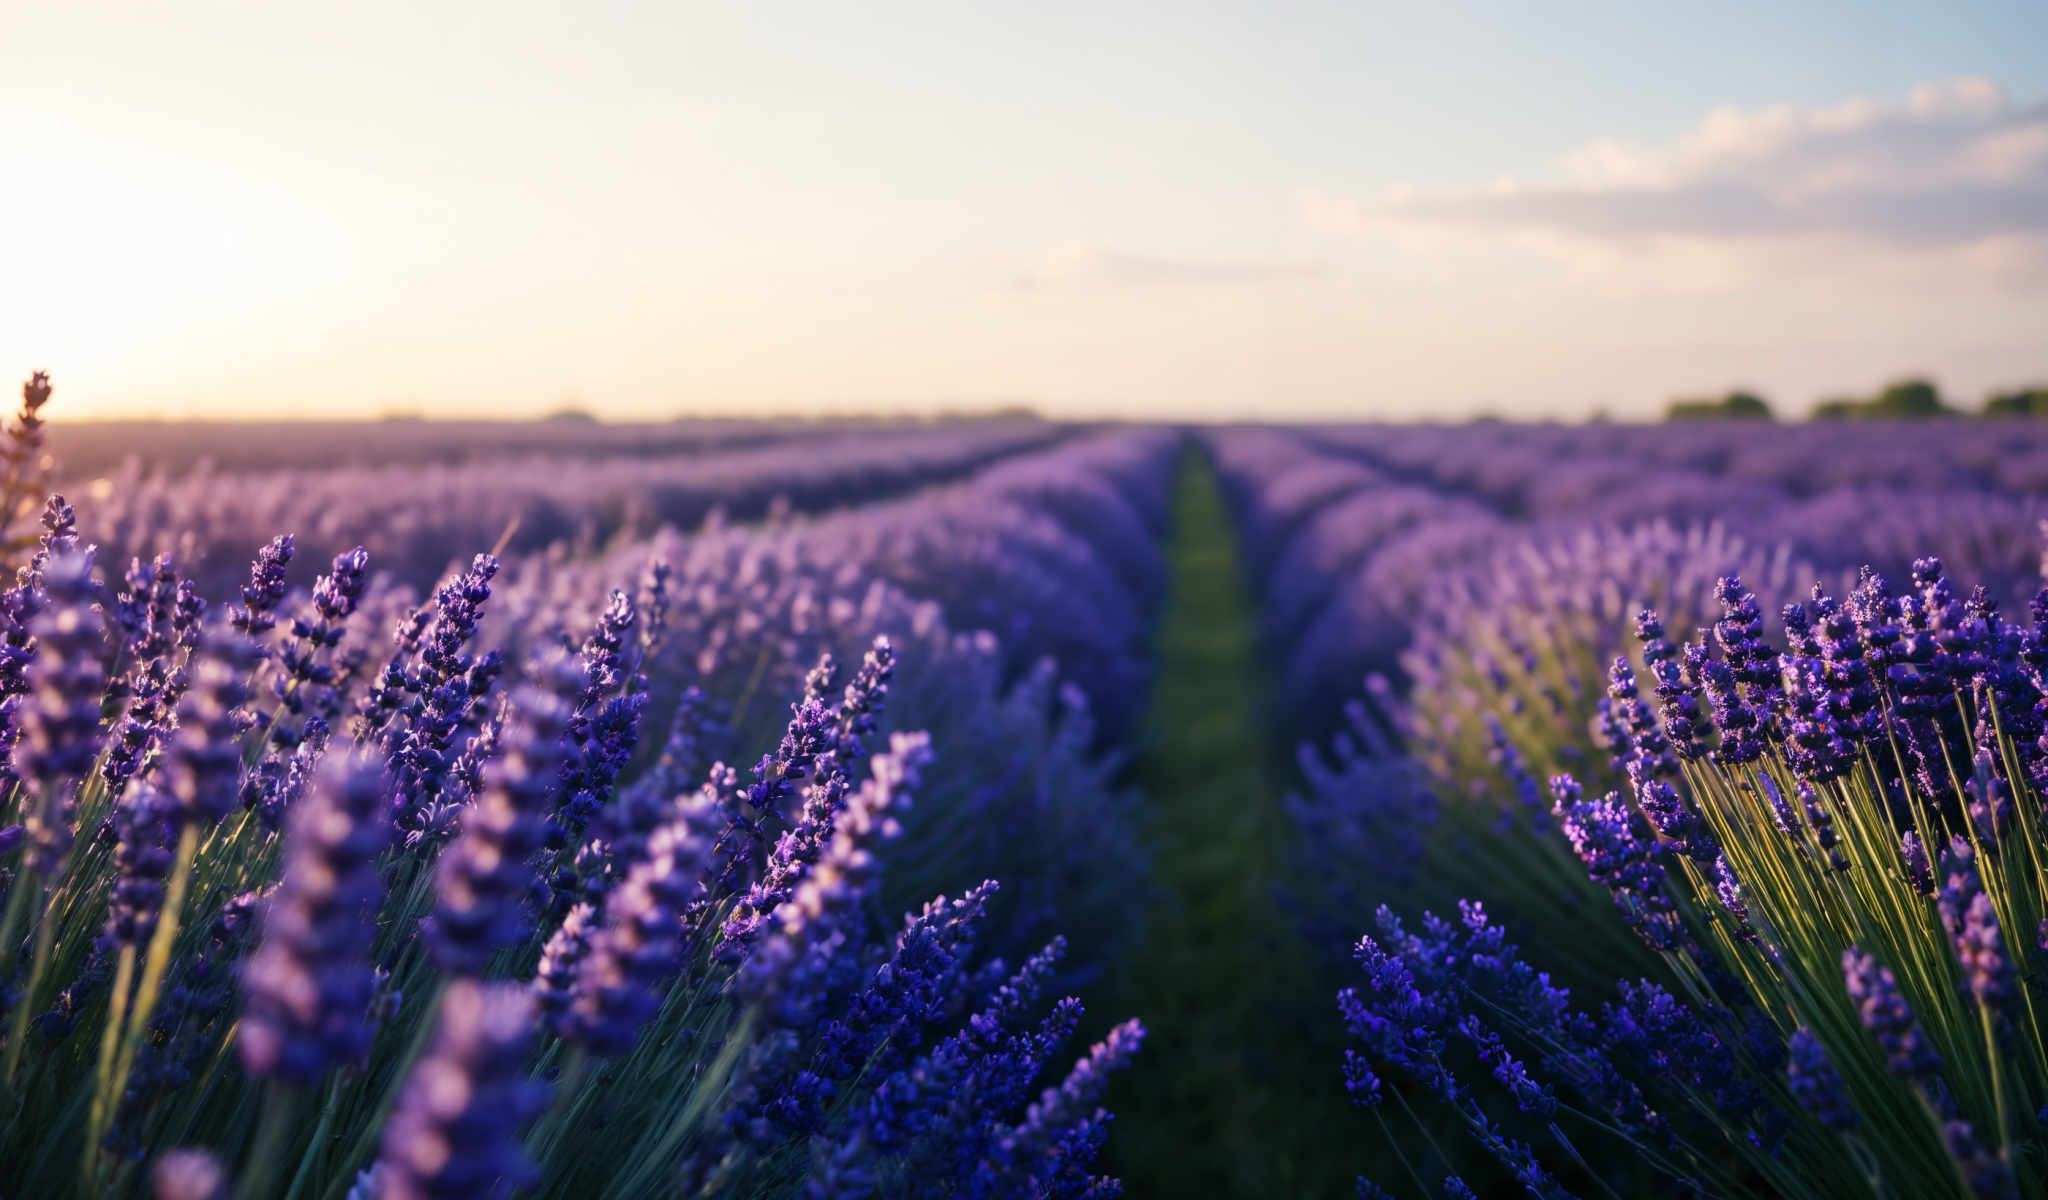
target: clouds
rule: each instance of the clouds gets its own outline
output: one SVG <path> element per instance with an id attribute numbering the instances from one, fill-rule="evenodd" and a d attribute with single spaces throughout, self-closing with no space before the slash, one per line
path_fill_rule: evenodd
<path id="1" fill-rule="evenodd" d="M 1995 83 L 1969 78 L 1918 87 L 1902 101 L 1854 100 L 1828 107 L 1714 111 L 1681 138 L 1661 146 L 1598 141 L 1566 157 L 1554 179 L 1461 189 L 1396 189 L 1355 202 L 1308 196 L 1307 215 L 1322 227 L 1411 239 L 1513 242 L 1594 270 L 1631 269 L 1699 279 L 1702 266 L 1723 278 L 1740 267 L 1847 266 L 1882 272 L 1926 266 L 2033 284 L 2048 280 L 2048 101 L 2014 103 Z"/>
<path id="2" fill-rule="evenodd" d="M 1012 277 L 1011 290 L 1029 292 L 1062 288 L 1137 288 L 1171 286 L 1198 287 L 1231 287 L 1314 280 L 1326 276 L 1326 268 L 1318 263 L 1169 257 L 1128 253 L 1093 246 L 1069 245 L 1048 253 L 1036 267 Z"/>

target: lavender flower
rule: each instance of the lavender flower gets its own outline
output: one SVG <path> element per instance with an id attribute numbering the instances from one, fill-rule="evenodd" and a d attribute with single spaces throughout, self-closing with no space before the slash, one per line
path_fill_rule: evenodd
<path id="1" fill-rule="evenodd" d="M 1655 610 L 1646 608 L 1638 614 L 1636 632 L 1643 645 L 1643 656 L 1653 678 L 1665 735 L 1681 760 L 1692 761 L 1705 756 L 1706 748 L 1701 739 L 1701 721 L 1695 683 L 1689 682 L 1678 660 L 1678 650 L 1666 639 L 1663 625 Z"/>
<path id="2" fill-rule="evenodd" d="M 532 1042 L 533 1001 L 514 984 L 486 985 L 458 979 L 444 992 L 435 1040 L 406 1082 L 385 1129 L 376 1169 L 381 1195 L 389 1200 L 464 1200 L 505 1197 L 535 1181 L 538 1173 L 520 1145 L 521 1130 L 543 1110 L 548 1088 L 525 1073 Z"/>
<path id="3" fill-rule="evenodd" d="M 360 546 L 333 559 L 330 572 L 316 580 L 309 609 L 291 622 L 291 635 L 280 650 L 281 673 L 275 685 L 283 711 L 297 716 L 311 704 L 325 701 L 326 697 L 307 693 L 330 691 L 336 684 L 336 671 L 329 652 L 342 641 L 347 619 L 356 611 L 367 584 L 368 552 Z M 272 738 L 279 745 L 291 745 L 301 732 L 282 720 Z"/>
<path id="4" fill-rule="evenodd" d="M 1839 1132 L 1849 1132 L 1858 1125 L 1858 1117 L 1848 1103 L 1842 1078 L 1829 1059 L 1818 1037 L 1808 1028 L 1802 1027 L 1794 1031 L 1788 1042 L 1789 1056 L 1787 1065 L 1788 1085 L 1798 1102 L 1830 1129 Z"/>
<path id="5" fill-rule="evenodd" d="M 632 865 L 622 882 L 607 894 L 603 925 L 591 935 L 589 947 L 578 966 L 565 1035 L 603 1056 L 621 1055 L 632 1047 L 642 1025 L 659 1009 L 684 958 L 683 918 L 686 907 L 702 893 L 710 858 L 710 800 L 700 795 L 679 806 L 673 820 L 650 837 L 644 857 Z"/>
<path id="6" fill-rule="evenodd" d="M 622 590 L 614 590 L 607 605 L 582 649 L 581 655 L 585 677 L 585 688 L 579 704 L 580 708 L 589 709 L 620 685 L 623 647 L 637 620 L 637 613 L 631 596 Z"/>
<path id="7" fill-rule="evenodd" d="M 179 724 L 167 750 L 169 788 L 178 805 L 179 822 L 205 829 L 220 822 L 239 802 L 242 767 L 241 737 L 245 727 L 245 706 L 250 694 L 250 676 L 262 656 L 257 645 L 239 633 L 216 629 L 195 656 L 192 683 L 178 706 Z"/>
<path id="8" fill-rule="evenodd" d="M 823 854 L 786 902 L 776 907 L 773 931 L 740 970 L 734 984 L 741 995 L 761 1005 L 782 1002 L 783 1019 L 794 1019 L 790 1001 L 799 1004 L 810 1000 L 799 988 L 794 996 L 784 996 L 786 983 L 805 967 L 805 960 L 840 931 L 840 926 L 858 913 L 871 887 L 876 866 L 870 846 L 900 832 L 893 810 L 908 806 L 911 791 L 919 784 L 919 771 L 932 760 L 927 734 L 892 734 L 889 751 L 874 755 L 869 762 L 869 777 L 839 815 Z"/>
<path id="9" fill-rule="evenodd" d="M 1550 780 L 1555 810 L 1565 834 L 1593 882 L 1609 889 L 1625 922 L 1655 950 L 1677 949 L 1686 940 L 1667 887 L 1655 844 L 1637 833 L 1631 809 L 1613 792 L 1598 800 L 1586 800 L 1582 789 L 1570 776 L 1559 775 Z"/>
<path id="10" fill-rule="evenodd" d="M 198 1149 L 180 1149 L 166 1152 L 158 1157 L 150 1169 L 153 1200 L 228 1200 L 232 1192 L 231 1179 L 225 1167 L 212 1152 Z"/>
<path id="11" fill-rule="evenodd" d="M 849 782 L 843 771 L 844 755 L 857 751 L 873 710 L 878 709 L 892 661 L 885 642 L 872 651 L 860 677 L 848 686 L 841 712 L 835 717 L 817 698 L 829 685 L 834 670 L 830 655 L 823 656 L 806 681 L 806 698 L 792 707 L 792 718 L 775 755 L 764 758 L 754 769 L 756 781 L 743 796 L 744 807 L 756 814 L 775 814 L 791 795 L 797 782 L 810 779 L 801 813 L 771 851 L 762 877 L 741 896 L 721 929 L 719 954 L 729 962 L 745 956 L 762 933 L 774 911 L 788 900 L 825 850 L 845 805 Z M 743 812 L 734 813 L 735 829 L 753 829 L 752 819 Z M 722 847 L 721 858 L 729 862 L 736 849 Z M 733 844 L 732 830 L 723 841 Z"/>
<path id="12" fill-rule="evenodd" d="M 831 1079 L 845 1078 L 863 1069 L 890 1069 L 922 1045 L 927 1028 L 943 1017 L 961 989 L 965 956 L 989 899 L 998 891 L 995 881 L 986 881 L 954 901 L 941 896 L 908 918 L 887 960 L 880 964 L 845 1005 L 842 1017 L 829 1022 L 822 1034 L 819 1073 Z"/>
<path id="13" fill-rule="evenodd" d="M 1028 1193 L 1048 1194 L 1064 1183 L 1069 1189 L 1099 1146 L 1110 1115 L 1099 1106 L 1112 1074 L 1128 1065 L 1143 1043 L 1145 1032 L 1141 1023 L 1132 1019 L 1117 1026 L 1079 1061 L 1057 1089 L 1047 1089 L 1028 1110 L 1024 1121 L 999 1143 L 995 1160 L 998 1175 L 1007 1176 Z"/>
<path id="14" fill-rule="evenodd" d="M 533 983 L 533 990 L 542 1020 L 553 1033 L 564 1037 L 571 1026 L 567 1018 L 581 964 L 589 952 L 592 931 L 597 919 L 596 909 L 590 903 L 579 903 L 570 910 L 544 944 Z"/>
<path id="15" fill-rule="evenodd" d="M 420 636 L 419 653 L 423 676 L 415 690 L 426 691 L 463 675 L 471 665 L 463 650 L 475 633 L 484 605 L 491 596 L 491 582 L 499 570 L 499 561 L 490 554 L 478 554 L 468 569 L 436 590 L 434 615 Z"/>
<path id="16" fill-rule="evenodd" d="M 1609 670 L 1609 696 L 1614 702 L 1614 713 L 1628 730 L 1632 753 L 1628 767 L 1631 777 L 1654 777 L 1676 773 L 1676 763 L 1668 740 L 1658 727 L 1647 706 L 1640 699 L 1634 670 L 1626 656 L 1616 656 Z"/>
<path id="17" fill-rule="evenodd" d="M 21 740 L 15 747 L 16 773 L 39 788 L 41 794 L 27 810 L 27 825 L 37 867 L 46 876 L 53 875 L 70 850 L 75 825 L 76 784 L 92 771 L 101 740 L 100 698 L 107 681 L 101 661 L 105 639 L 104 621 L 94 605 L 91 554 L 70 553 L 51 559 L 44 573 L 48 604 L 31 625 L 39 650 L 29 678 L 33 690 L 20 714 Z"/>
<path id="18" fill-rule="evenodd" d="M 52 494 L 47 498 L 41 513 L 40 521 L 43 531 L 38 540 L 38 548 L 29 565 L 25 584 L 38 589 L 46 587 L 48 570 L 54 562 L 75 556 L 83 549 L 77 531 L 75 510 L 61 494 Z"/>
<path id="19" fill-rule="evenodd" d="M 1729 663 L 1710 657 L 1703 643 L 1690 643 L 1684 649 L 1687 675 L 1699 680 L 1712 708 L 1720 739 L 1714 754 L 1715 760 L 1734 767 L 1758 760 L 1767 750 L 1762 728 L 1762 717 L 1743 695 L 1735 670 Z"/>
<path id="20" fill-rule="evenodd" d="M 1983 1146 L 1971 1124 L 1958 1118 L 1943 1122 L 1943 1138 L 1946 1149 L 1959 1168 L 1977 1200 L 2017 1200 L 2019 1189 L 2010 1164 Z"/>
<path id="21" fill-rule="evenodd" d="M 1856 1003 L 1863 1026 L 1875 1036 L 1886 1053 L 1888 1069 L 1896 1074 L 1924 1082 L 1934 1080 L 1942 1062 L 1906 1003 L 1892 970 L 1877 963 L 1874 957 L 1853 946 L 1843 951 L 1842 964 L 1848 996 Z"/>
<path id="22" fill-rule="evenodd" d="M 1933 870 L 1925 847 L 1917 831 L 1909 830 L 1901 835 L 1901 864 L 1907 881 L 1914 891 L 1923 896 L 1933 896 L 1935 889 Z"/>
<path id="23" fill-rule="evenodd" d="M 1754 709 L 1766 714 L 1774 708 L 1772 701 L 1778 687 L 1777 652 L 1763 639 L 1761 611 L 1754 594 L 1744 588 L 1738 575 L 1722 576 L 1716 583 L 1715 592 L 1723 607 L 1723 616 L 1714 624 L 1714 636 L 1730 666 L 1743 686 L 1744 699 Z"/>
<path id="24" fill-rule="evenodd" d="M 175 687 L 174 678 L 163 657 L 159 655 L 139 664 L 129 674 L 126 689 L 129 694 L 128 709 L 119 726 L 116 737 L 107 748 L 101 764 L 101 776 L 111 796 L 119 797 L 131 780 L 145 768 L 173 727 L 171 705 Z"/>
<path id="25" fill-rule="evenodd" d="M 285 858 L 280 883 L 263 911 L 263 941 L 242 972 L 247 1001 L 238 1037 L 243 1067 L 252 1074 L 303 1082 L 317 1082 L 331 1067 L 356 1065 L 369 1048 L 371 1030 L 365 1020 L 377 985 L 370 955 L 376 933 L 375 912 L 385 889 L 375 860 L 389 842 L 391 830 L 385 818 L 382 763 L 372 762 L 334 769 L 293 812 L 285 837 Z"/>
<path id="26" fill-rule="evenodd" d="M 288 585 L 286 571 L 294 553 L 294 535 L 284 533 L 260 549 L 251 565 L 250 582 L 241 588 L 242 606 L 229 609 L 229 621 L 236 631 L 250 637 L 259 637 L 274 628 L 278 619 L 276 610 L 286 596 Z"/>
<path id="27" fill-rule="evenodd" d="M 44 423 L 39 413 L 50 397 L 52 390 L 47 372 L 35 371 L 22 387 L 23 402 L 14 422 L 7 430 L 7 440 L 3 452 L 8 465 L 8 478 L 0 511 L 0 530 L 4 530 L 14 514 L 19 501 L 40 491 L 45 473 L 42 458 Z"/>
<path id="28" fill-rule="evenodd" d="M 1995 1012 L 2001 1011 L 2015 996 L 2015 971 L 2005 949 L 1995 905 L 1983 887 L 1970 843 L 1956 836 L 1944 858 L 1937 907 L 1963 973 L 1964 985 L 1979 1005 Z"/>
<path id="29" fill-rule="evenodd" d="M 124 798 L 116 807 L 113 816 L 117 840 L 114 856 L 115 875 L 109 894 L 106 932 L 120 945 L 138 947 L 147 943 L 159 917 L 165 893 L 165 880 L 172 868 L 174 855 L 168 836 L 172 806 L 168 798 L 153 790 L 145 789 Z"/>
<path id="30" fill-rule="evenodd" d="M 492 955 L 525 939 L 533 923 L 525 902 L 535 876 L 531 860 L 546 843 L 551 800 L 559 781 L 570 709 L 559 693 L 529 684 L 513 692 L 501 757 L 486 770 L 486 788 L 461 813 L 459 834 L 438 861 L 436 907 L 422 929 L 431 958 L 443 971 L 480 976 Z"/>
<path id="31" fill-rule="evenodd" d="M 321 644 L 330 645 L 338 638 L 338 627 L 356 611 L 367 585 L 368 552 L 363 546 L 334 557 L 328 574 L 316 580 L 312 595 L 319 626 L 324 627 L 318 637 L 311 630 L 301 635 Z"/>

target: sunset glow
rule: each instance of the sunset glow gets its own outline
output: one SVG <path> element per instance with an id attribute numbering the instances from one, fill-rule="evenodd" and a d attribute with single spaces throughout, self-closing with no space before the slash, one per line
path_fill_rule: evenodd
<path id="1" fill-rule="evenodd" d="M 2044 9 L 2015 2 L 1936 24 L 1901 5 L 1851 20 L 1811 5 L 1757 10 L 1747 21 L 1709 20 L 1710 5 L 1667 9 L 1654 23 L 1625 4 L 1575 4 L 1537 21 L 1506 4 L 1415 11 L 1391 4 L 1310 5 L 1285 22 L 1204 5 L 1163 29 L 1138 7 L 907 5 L 886 23 L 831 5 L 798 5 L 770 18 L 692 5 L 665 12 L 505 4 L 478 18 L 377 3 L 322 20 L 299 6 L 107 4 L 17 6 L 1 17 L 0 151 L 15 173 L 0 199 L 10 284 L 0 291 L 0 359 L 57 371 L 76 414 L 344 416 L 404 408 L 451 415 L 528 415 L 572 401 L 613 417 L 1033 404 L 1058 415 L 1650 414 L 1671 396 L 1748 384 L 1796 412 L 1824 394 L 1922 370 L 1970 398 L 2048 370 L 2048 66 Z"/>

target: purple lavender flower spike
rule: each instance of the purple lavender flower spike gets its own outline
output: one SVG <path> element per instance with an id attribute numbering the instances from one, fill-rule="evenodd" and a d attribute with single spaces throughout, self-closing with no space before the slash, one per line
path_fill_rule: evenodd
<path id="1" fill-rule="evenodd" d="M 91 553 L 69 552 L 50 558 L 43 572 L 48 604 L 30 624 L 38 649 L 28 679 L 31 690 L 19 715 L 21 737 L 14 749 L 15 773 L 38 792 L 27 806 L 27 825 L 35 866 L 47 877 L 55 873 L 70 851 L 74 833 L 78 782 L 92 772 L 102 738 L 100 704 L 107 680 L 101 661 L 106 636 L 105 621 L 95 603 Z"/>
<path id="2" fill-rule="evenodd" d="M 1625 922 L 1658 951 L 1678 948 L 1686 939 L 1677 919 L 1655 843 L 1637 832 L 1630 808 L 1613 792 L 1598 800 L 1587 800 L 1579 784 L 1562 774 L 1550 780 L 1555 810 L 1568 841 L 1586 868 L 1590 880 L 1608 889 Z"/>
<path id="3" fill-rule="evenodd" d="M 570 1027 L 567 1016 L 575 995 L 575 985 L 581 963 L 589 952 L 592 932 L 597 923 L 597 911 L 590 903 L 579 903 L 572 907 L 544 945 L 532 986 L 541 1019 L 552 1032 L 561 1037 Z"/>
<path id="4" fill-rule="evenodd" d="M 1744 587 L 1739 576 L 1722 576 L 1716 583 L 1715 593 L 1723 607 L 1723 617 L 1714 624 L 1714 635 L 1743 688 L 1743 699 L 1766 719 L 1776 706 L 1773 701 L 1778 689 L 1777 652 L 1763 638 L 1762 616 L 1756 597 Z"/>
<path id="5" fill-rule="evenodd" d="M 1687 679 L 1676 647 L 1666 639 L 1663 625 L 1655 610 L 1645 608 L 1637 616 L 1637 636 L 1642 641 L 1644 658 L 1652 676 L 1664 732 L 1673 750 L 1681 760 L 1691 761 L 1704 757 L 1707 749 L 1701 740 L 1701 722 L 1696 685 Z"/>
<path id="6" fill-rule="evenodd" d="M 1610 665 L 1608 693 L 1614 704 L 1614 714 L 1628 731 L 1632 754 L 1627 768 L 1632 778 L 1647 778 L 1676 773 L 1676 762 L 1667 739 L 1659 728 L 1648 707 L 1640 698 L 1634 670 L 1626 656 L 1617 656 Z"/>
<path id="7" fill-rule="evenodd" d="M 151 1166 L 150 1175 L 153 1200 L 229 1200 L 232 1193 L 231 1178 L 226 1168 L 212 1152 L 200 1149 L 177 1149 L 160 1154 Z"/>
<path id="8" fill-rule="evenodd" d="M 286 595 L 288 587 L 286 571 L 294 553 L 294 535 L 284 534 L 274 539 L 259 551 L 252 564 L 249 583 L 241 588 L 242 606 L 230 608 L 230 623 L 236 631 L 250 637 L 259 637 L 274 628 L 278 619 L 276 611 Z"/>
<path id="9" fill-rule="evenodd" d="M 116 806 L 113 815 L 117 840 L 114 856 L 115 877 L 110 892 L 106 931 L 118 944 L 136 948 L 146 944 L 154 931 L 165 895 L 165 881 L 173 865 L 169 820 L 172 805 L 167 797 L 147 787 L 125 796 Z"/>
<path id="10" fill-rule="evenodd" d="M 334 559 L 329 573 L 316 579 L 310 608 L 291 622 L 291 637 L 280 650 L 280 662 L 284 669 L 275 684 L 283 709 L 295 715 L 327 700 L 321 693 L 334 691 L 336 681 L 335 663 L 322 657 L 342 641 L 347 619 L 356 611 L 367 584 L 368 552 L 361 546 Z M 302 730 L 281 721 L 273 741 L 282 746 L 290 746 Z"/>
<path id="11" fill-rule="evenodd" d="M 617 1056 L 631 1049 L 642 1027 L 660 1007 L 684 959 L 683 916 L 690 903 L 703 893 L 710 857 L 711 801 L 701 795 L 687 798 L 670 822 L 649 837 L 644 857 L 632 865 L 623 880 L 606 895 L 603 925 L 591 935 L 589 948 L 578 967 L 566 1035 L 602 1056 Z"/>
<path id="12" fill-rule="evenodd" d="M 1901 836 L 1901 862 L 1907 881 L 1917 894 L 1932 897 L 1935 893 L 1935 881 L 1933 869 L 1926 849 L 1917 831 L 1909 830 Z"/>
<path id="13" fill-rule="evenodd" d="M 370 958 L 377 930 L 375 913 L 385 891 L 376 859 L 389 843 L 392 832 L 385 811 L 383 764 L 372 761 L 334 766 L 293 811 L 285 835 L 284 863 L 279 885 L 264 904 L 261 944 L 242 969 L 245 1006 L 237 1038 L 243 1069 L 253 1075 L 304 1083 L 318 1082 L 332 1067 L 358 1065 L 369 1048 L 372 1031 L 367 1019 L 376 989 L 376 972 Z"/>
<path id="14" fill-rule="evenodd" d="M 1837 1132 L 1849 1132 L 1857 1126 L 1859 1119 L 1847 1099 L 1842 1078 L 1830 1060 L 1817 1036 L 1809 1029 L 1802 1027 L 1794 1031 L 1788 1042 L 1789 1057 L 1787 1063 L 1788 1084 L 1795 1098 L 1828 1128 Z"/>
<path id="15" fill-rule="evenodd" d="M 986 881 L 955 900 L 940 896 L 907 918 L 888 959 L 874 969 L 843 1009 L 843 1016 L 827 1023 L 820 1057 L 821 1073 L 835 1080 L 863 1070 L 890 1070 L 924 1043 L 928 1027 L 943 1018 L 963 983 L 964 961 L 988 901 L 999 889 L 995 881 Z"/>
<path id="16" fill-rule="evenodd" d="M 836 757 L 841 764 L 858 760 L 866 752 L 864 739 L 873 733 L 877 720 L 885 705 L 889 683 L 894 674 L 895 653 L 887 635 L 878 635 L 864 657 L 860 668 L 845 687 L 835 720 Z"/>
<path id="17" fill-rule="evenodd" d="M 740 798 L 746 810 L 733 813 L 734 826 L 721 841 L 719 857 L 731 872 L 736 837 L 759 819 L 776 812 L 793 795 L 795 782 L 808 780 L 792 827 L 779 839 L 769 855 L 761 878 L 738 900 L 721 931 L 719 955 L 730 962 L 744 956 L 762 934 L 776 908 L 790 899 L 795 889 L 823 853 L 844 807 L 850 784 L 843 768 L 849 756 L 858 752 L 862 736 L 872 728 L 872 716 L 879 711 L 893 667 L 893 655 L 884 640 L 869 655 L 861 671 L 848 686 L 836 715 L 819 700 L 835 672 L 829 655 L 824 656 L 807 679 L 804 699 L 792 707 L 792 718 L 775 755 L 764 757 L 754 769 L 756 781 Z"/>
<path id="18" fill-rule="evenodd" d="M 1956 836 L 1943 860 L 1937 907 L 1963 974 L 1964 985 L 1979 1005 L 1997 1014 L 2011 1002 L 2016 990 L 2016 972 L 2005 948 L 1995 905 L 1983 886 L 1970 842 Z"/>
<path id="19" fill-rule="evenodd" d="M 527 1060 L 533 1040 L 534 1008 L 531 996 L 514 984 L 487 985 L 458 979 L 443 994 L 436 1037 L 423 1059 L 414 1068 L 385 1127 L 376 1172 L 381 1197 L 390 1200 L 501 1200 L 537 1180 L 538 1173 L 520 1143 L 521 1132 L 546 1106 L 547 1086 L 527 1076 Z"/>
<path id="20" fill-rule="evenodd" d="M 1822 659 L 1798 658 L 1791 660 L 1788 671 L 1790 678 L 1786 693 L 1786 758 L 1800 778 L 1822 783 L 1840 776 L 1853 762 L 1852 730 L 1841 721 L 1841 702 L 1829 683 L 1827 663 Z"/>
<path id="21" fill-rule="evenodd" d="M 1113 1028 L 1107 1037 L 1079 1060 L 1059 1087 L 1047 1089 L 1027 1111 L 1025 1118 L 999 1146 L 997 1160 L 1016 1178 L 1031 1180 L 1030 1192 L 1044 1193 L 1055 1190 L 1056 1181 L 1071 1180 L 1077 1167 L 1084 1167 L 1100 1144 L 1109 1114 L 1099 1106 L 1112 1074 L 1128 1065 L 1143 1043 L 1145 1031 L 1139 1020 L 1129 1020 Z"/>
<path id="22" fill-rule="evenodd" d="M 547 840 L 552 799 L 558 785 L 570 712 L 560 692 L 529 684 L 514 691 L 499 758 L 486 768 L 486 788 L 461 811 L 459 833 L 437 862 L 437 903 L 422 931 L 432 960 L 446 973 L 479 976 L 493 955 L 523 940 L 530 932 L 533 919 L 525 904 L 535 876 L 533 860 Z"/>
<path id="23" fill-rule="evenodd" d="M 834 823 L 832 835 L 816 863 L 772 916 L 772 929 L 734 978 L 737 993 L 754 1002 L 779 1007 L 784 1019 L 795 1019 L 795 1009 L 810 998 L 800 994 L 784 997 L 786 986 L 810 954 L 841 933 L 841 925 L 860 910 L 872 886 L 877 864 L 870 846 L 895 836 L 900 829 L 893 812 L 908 805 L 922 768 L 933 759 L 927 734 L 900 732 L 892 735 L 890 748 L 869 758 L 869 777 L 850 798 Z"/>
<path id="24" fill-rule="evenodd" d="M 2019 1187 L 2010 1164 L 2002 1157 L 1983 1145 L 1970 1122 L 1953 1118 L 1943 1123 L 1943 1136 L 1946 1149 L 1961 1171 L 1976 1200 L 2019 1200 Z"/>
<path id="25" fill-rule="evenodd" d="M 1730 765 L 1742 765 L 1761 759 L 1767 748 L 1762 732 L 1760 716 L 1743 697 L 1736 673 L 1729 663 L 1709 656 L 1704 643 L 1689 643 L 1684 649 L 1687 676 L 1698 679 L 1709 701 L 1720 737 L 1714 756 L 1716 761 Z"/>
<path id="26" fill-rule="evenodd" d="M 46 573 L 52 563 L 79 553 L 82 547 L 77 531 L 75 510 L 61 494 L 52 494 L 47 498 L 39 520 L 44 532 L 40 535 L 37 552 L 31 560 L 25 582 L 39 591 L 47 584 Z"/>
<path id="27" fill-rule="evenodd" d="M 177 802 L 179 821 L 205 830 L 232 812 L 240 798 L 242 765 L 241 741 L 251 676 L 262 655 L 256 644 L 241 634 L 221 629 L 213 631 L 195 654 L 192 683 L 179 704 L 179 724 L 166 751 L 169 789 Z"/>
<path id="28" fill-rule="evenodd" d="M 1853 946 L 1843 951 L 1842 962 L 1847 994 L 1856 1003 L 1863 1026 L 1875 1036 L 1887 1055 L 1888 1070 L 1923 1083 L 1936 1081 L 1942 1062 L 1906 1003 L 1892 969 L 1879 965 L 1874 957 Z"/>
<path id="29" fill-rule="evenodd" d="M 578 707 L 589 708 L 620 685 L 623 647 L 637 620 L 637 611 L 630 595 L 622 590 L 614 590 L 581 652 L 586 685 Z"/>
<path id="30" fill-rule="evenodd" d="M 1724 909 L 1735 923 L 1737 940 L 1754 943 L 1758 940 L 1758 935 L 1750 922 L 1747 906 L 1742 897 L 1742 887 L 1732 868 L 1725 857 L 1716 857 L 1713 867 L 1713 877 L 1716 894 Z"/>

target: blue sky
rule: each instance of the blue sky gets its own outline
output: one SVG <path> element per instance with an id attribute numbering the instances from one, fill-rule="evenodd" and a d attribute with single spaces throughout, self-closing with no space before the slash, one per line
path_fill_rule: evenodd
<path id="1" fill-rule="evenodd" d="M 2048 5 L 1365 4 L 1155 6 L 1105 3 L 575 7 L 511 2 L 495 6 L 45 5 L 0 13 L 0 151 L 19 173 L 0 201 L 8 227 L 37 230 L 0 301 L 0 365 L 51 368 L 74 412 L 333 416 L 403 406 L 461 415 L 534 413 L 572 398 L 610 416 L 902 408 L 1017 399 L 1072 415 L 1304 416 L 1647 414 L 1672 395 L 1751 385 L 1791 409 L 1907 371 L 1928 371 L 1965 397 L 2048 376 L 2048 218 L 2048 41 Z"/>

